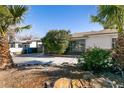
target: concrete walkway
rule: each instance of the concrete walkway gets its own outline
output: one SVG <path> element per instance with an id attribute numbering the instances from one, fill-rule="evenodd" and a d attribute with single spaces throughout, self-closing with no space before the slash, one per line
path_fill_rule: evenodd
<path id="1" fill-rule="evenodd" d="M 39 56 L 41 57 L 37 56 L 33 55 L 35 56 L 31 56 L 25 57 L 26 56 L 17 57 L 13 57 L 13 59 L 15 63 L 24 64 L 54 64 L 59 65 L 63 63 L 74 64 L 78 62 L 78 59 L 77 58 L 67 57 L 51 57 Z"/>

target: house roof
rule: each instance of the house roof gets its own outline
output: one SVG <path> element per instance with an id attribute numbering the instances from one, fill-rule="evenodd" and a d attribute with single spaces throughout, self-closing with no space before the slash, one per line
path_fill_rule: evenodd
<path id="1" fill-rule="evenodd" d="M 105 30 L 96 31 L 84 32 L 76 33 L 72 34 L 72 38 L 78 38 L 87 36 L 94 35 L 107 34 L 117 33 L 117 30 L 115 29 L 103 29 Z"/>
<path id="2" fill-rule="evenodd" d="M 37 41 L 41 42 L 41 40 L 39 39 L 35 39 L 31 40 L 19 40 L 14 42 L 19 43 L 26 43 L 37 42 Z"/>

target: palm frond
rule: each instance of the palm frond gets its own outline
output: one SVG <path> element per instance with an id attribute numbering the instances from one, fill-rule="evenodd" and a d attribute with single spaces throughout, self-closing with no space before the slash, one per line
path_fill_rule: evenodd
<path id="1" fill-rule="evenodd" d="M 15 32 L 21 32 L 23 30 L 27 30 L 32 28 L 31 25 L 26 25 L 28 26 L 17 27 L 13 29 Z"/>
<path id="2" fill-rule="evenodd" d="M 27 6 L 21 5 L 16 5 L 12 6 L 14 5 L 9 5 L 8 8 L 13 17 L 13 22 L 14 24 L 19 23 L 22 21 L 23 21 L 25 13 L 27 12 L 28 8 Z"/>
<path id="3" fill-rule="evenodd" d="M 28 7 L 23 5 L 18 5 L 12 6 L 14 5 L 7 5 L 9 6 L 5 5 L 1 5 L 3 6 L 0 6 L 0 32 L 2 36 L 4 32 L 5 35 L 7 31 L 14 31 L 18 32 L 24 30 L 25 29 L 29 29 L 32 27 L 29 25 L 21 27 L 18 25 L 24 20 L 24 16 L 28 9 Z M 17 27 L 18 26 L 20 27 Z"/>
<path id="4" fill-rule="evenodd" d="M 124 6 L 112 5 L 100 5 L 102 6 L 98 6 L 98 12 L 96 16 L 97 17 L 92 17 L 92 19 L 91 17 L 92 21 L 97 22 L 103 25 L 103 26 L 107 25 L 105 26 L 114 27 L 116 26 L 120 32 L 121 31 L 123 30 L 124 20 Z"/>
<path id="5" fill-rule="evenodd" d="M 10 12 L 7 7 L 8 6 L 2 5 L 0 7 L 0 19 L 2 19 L 4 17 L 12 17 L 11 13 Z"/>
<path id="6" fill-rule="evenodd" d="M 119 8 L 124 9 L 124 5 L 114 5 Z"/>

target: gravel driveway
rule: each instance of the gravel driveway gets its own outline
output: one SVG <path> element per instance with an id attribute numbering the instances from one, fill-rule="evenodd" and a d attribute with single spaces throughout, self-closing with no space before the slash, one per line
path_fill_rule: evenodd
<path id="1" fill-rule="evenodd" d="M 77 63 L 78 59 L 77 58 L 67 57 L 42 57 L 44 56 L 39 57 L 33 56 L 35 57 L 31 56 L 32 57 L 29 56 L 27 57 L 13 57 L 13 59 L 15 63 L 24 64 L 54 64 L 59 65 L 63 63 L 73 64 Z"/>

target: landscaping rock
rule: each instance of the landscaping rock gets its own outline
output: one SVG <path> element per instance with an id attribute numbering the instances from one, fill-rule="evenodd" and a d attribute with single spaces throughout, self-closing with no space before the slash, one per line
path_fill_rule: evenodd
<path id="1" fill-rule="evenodd" d="M 90 86 L 90 82 L 87 81 L 87 80 L 73 79 L 72 80 L 67 78 L 61 78 L 57 80 L 54 85 L 54 88 L 89 88 L 93 86 Z"/>
<path id="2" fill-rule="evenodd" d="M 88 71 L 81 72 L 75 71 L 77 72 L 73 72 L 69 75 L 73 77 L 72 78 L 82 79 L 86 80 L 90 80 L 96 77 L 92 74 L 92 73 Z"/>
<path id="3" fill-rule="evenodd" d="M 91 79 L 91 85 L 96 88 L 104 88 L 102 87 L 109 88 L 114 88 L 116 83 L 117 82 L 112 82 L 111 80 L 103 78 L 102 76 L 101 78 Z"/>
<path id="4" fill-rule="evenodd" d="M 107 73 L 95 74 L 90 73 L 92 72 L 86 71 L 81 71 L 76 69 L 72 70 L 73 69 L 69 67 L 71 66 L 66 67 L 62 67 L 56 66 L 57 67 L 51 66 L 47 66 L 45 67 L 41 65 L 37 65 L 33 66 L 19 66 L 16 68 L 8 70 L 2 71 L 0 71 L 0 87 L 4 87 L 8 88 L 12 87 L 13 88 L 49 88 L 85 88 L 124 88 L 124 78 L 118 75 L 106 72 Z M 66 78 L 63 78 L 64 77 Z"/>
<path id="5" fill-rule="evenodd" d="M 71 80 L 67 78 L 61 78 L 57 80 L 54 84 L 54 88 L 70 88 L 71 87 L 70 82 L 71 84 Z"/>
<path id="6" fill-rule="evenodd" d="M 98 78 L 92 79 L 89 81 L 90 80 L 80 79 L 71 79 L 65 78 L 61 78 L 57 80 L 54 85 L 54 88 L 114 88 L 114 84 L 116 84 L 116 83 L 104 78 Z"/>
<path id="7" fill-rule="evenodd" d="M 77 79 L 79 80 L 74 79 L 73 81 L 72 79 L 71 85 L 72 83 L 72 88 L 90 88 L 91 86 L 90 87 L 90 82 L 86 80 L 81 79 L 83 80 Z"/>

